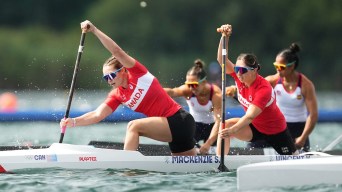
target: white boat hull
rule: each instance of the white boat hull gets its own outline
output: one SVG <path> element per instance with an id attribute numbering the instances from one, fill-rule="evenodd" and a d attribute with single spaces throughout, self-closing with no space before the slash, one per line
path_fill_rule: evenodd
<path id="1" fill-rule="evenodd" d="M 237 169 L 237 186 L 239 190 L 260 189 L 260 188 L 279 187 L 300 186 L 307 185 L 330 184 L 342 184 L 342 156 L 330 156 L 332 157 L 324 158 L 306 159 L 295 161 L 269 162 L 259 163 L 248 165 L 242 166 Z"/>
<path id="2" fill-rule="evenodd" d="M 0 172 L 14 172 L 21 169 L 48 168 L 81 169 L 134 169 L 150 171 L 165 172 L 199 172 L 216 171 L 220 163 L 220 157 L 211 155 L 205 156 L 145 156 L 137 151 L 129 151 L 97 148 L 87 145 L 77 145 L 54 143 L 49 148 L 43 149 L 20 150 L 4 151 L 0 152 Z M 265 155 L 237 155 L 231 156 L 225 156 L 225 164 L 228 169 L 235 170 L 240 166 L 253 163 L 273 161 L 279 161 L 295 159 L 309 159 L 321 156 L 304 155 L 300 156 Z"/>

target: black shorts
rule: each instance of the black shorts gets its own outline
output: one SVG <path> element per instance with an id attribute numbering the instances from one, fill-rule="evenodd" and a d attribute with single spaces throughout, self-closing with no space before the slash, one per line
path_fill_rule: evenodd
<path id="1" fill-rule="evenodd" d="M 253 124 L 248 125 L 250 126 L 253 134 L 253 137 L 251 141 L 249 142 L 255 142 L 259 140 L 263 140 L 265 141 L 276 150 L 278 154 L 283 155 L 291 155 L 296 151 L 296 147 L 295 146 L 294 141 L 291 136 L 288 129 L 287 128 L 282 132 L 276 134 L 268 135 L 260 132 L 255 128 Z"/>
<path id="2" fill-rule="evenodd" d="M 196 126 L 195 137 L 194 137 L 196 141 L 197 142 L 198 142 L 202 140 L 205 142 L 207 141 L 211 133 L 213 126 L 216 123 L 207 124 L 199 122 L 196 122 Z M 216 146 L 216 140 L 212 145 L 212 146 Z"/>
<path id="3" fill-rule="evenodd" d="M 181 109 L 172 116 L 171 116 L 167 118 L 171 132 L 172 136 L 172 142 L 169 142 L 169 146 L 172 153 L 178 153 L 187 151 L 193 149 L 195 144 L 194 138 L 195 132 L 195 123 L 194 119 L 190 113 L 181 108 Z"/>
<path id="4" fill-rule="evenodd" d="M 303 132 L 305 127 L 306 122 L 297 122 L 295 123 L 287 123 L 287 126 L 292 137 L 294 139 L 302 135 Z M 304 145 L 303 150 L 308 152 L 309 150 L 310 152 L 310 142 L 308 137 Z"/>
<path id="5" fill-rule="evenodd" d="M 300 122 L 296 123 L 287 123 L 287 126 L 291 136 L 293 139 L 294 140 L 301 135 L 303 131 L 305 126 L 305 122 Z M 270 147 L 270 145 L 264 140 L 257 140 L 250 143 L 248 143 L 248 147 L 261 148 Z M 310 141 L 308 137 L 304 145 L 303 150 L 307 152 L 310 151 Z"/>

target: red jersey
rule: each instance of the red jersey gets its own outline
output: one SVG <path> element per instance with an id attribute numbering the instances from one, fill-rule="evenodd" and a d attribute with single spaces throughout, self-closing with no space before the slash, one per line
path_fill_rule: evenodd
<path id="1" fill-rule="evenodd" d="M 140 63 L 137 60 L 135 64 L 132 68 L 127 68 L 128 72 L 128 86 L 126 89 L 121 86 L 113 90 L 109 93 L 107 98 L 105 102 L 114 112 L 118 106 L 122 104 L 135 111 L 140 112 L 149 117 L 155 116 L 162 117 L 168 117 L 173 115 L 182 107 L 177 103 L 165 92 L 157 79 Z"/>
<path id="2" fill-rule="evenodd" d="M 239 80 L 235 73 L 229 75 L 231 75 L 234 79 L 238 89 L 238 99 L 245 111 L 246 111 L 251 104 L 252 104 L 260 108 L 262 111 L 252 122 L 256 129 L 265 134 L 276 134 L 281 132 L 285 130 L 287 125 L 286 124 L 285 118 L 276 104 L 276 100 L 274 91 L 269 82 L 259 75 L 258 74 L 255 80 L 249 88 L 243 83 Z"/>

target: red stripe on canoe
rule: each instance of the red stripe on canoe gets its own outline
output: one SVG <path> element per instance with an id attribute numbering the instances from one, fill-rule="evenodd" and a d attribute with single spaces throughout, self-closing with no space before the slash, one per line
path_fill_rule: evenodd
<path id="1" fill-rule="evenodd" d="M 0 164 L 0 173 L 6 173 L 7 172 Z"/>

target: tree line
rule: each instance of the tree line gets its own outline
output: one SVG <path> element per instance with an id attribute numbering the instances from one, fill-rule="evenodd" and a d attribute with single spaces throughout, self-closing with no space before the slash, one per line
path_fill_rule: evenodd
<path id="1" fill-rule="evenodd" d="M 222 24 L 228 23 L 233 26 L 233 32 L 229 44 L 228 56 L 234 62 L 239 54 L 243 52 L 255 53 L 262 66 L 261 75 L 265 76 L 276 72 L 272 64 L 278 52 L 296 42 L 301 46 L 299 70 L 312 79 L 318 91 L 331 91 L 342 90 L 340 70 L 342 71 L 340 48 L 342 40 L 341 34 L 342 30 L 342 2 L 335 0 L 324 1 L 320 0 L 304 0 L 300 1 L 290 0 L 281 1 L 265 0 L 230 0 L 204 1 L 190 0 L 186 1 L 178 0 L 169 1 L 165 0 L 154 1 L 146 0 L 147 7 L 141 7 L 139 0 L 84 0 L 80 1 L 54 0 L 27 0 L 23 1 L 15 0 L 2 0 L 0 8 L 0 89 L 32 89 L 36 90 L 53 89 L 69 89 L 81 33 L 79 23 L 84 20 L 88 19 L 115 40 L 122 48 L 149 68 L 152 73 L 159 78 L 162 84 L 169 87 L 178 86 L 184 82 L 186 71 L 192 66 L 195 59 L 199 58 L 206 62 L 207 71 L 212 75 L 211 80 L 217 79 L 217 68 L 215 64 L 217 47 L 220 36 L 215 29 Z M 93 34 L 87 34 L 77 82 L 78 89 L 102 89 L 107 88 L 106 84 L 102 82 L 102 64 L 110 55 Z"/>

